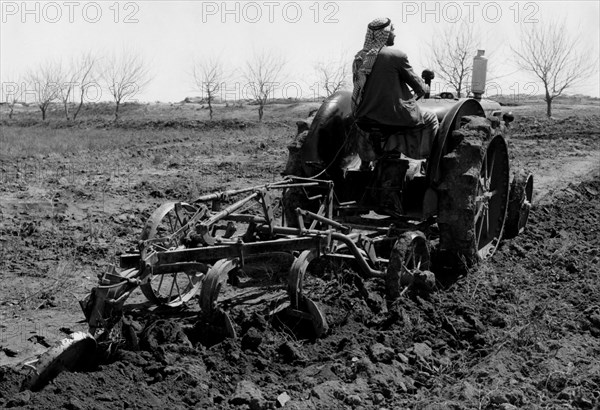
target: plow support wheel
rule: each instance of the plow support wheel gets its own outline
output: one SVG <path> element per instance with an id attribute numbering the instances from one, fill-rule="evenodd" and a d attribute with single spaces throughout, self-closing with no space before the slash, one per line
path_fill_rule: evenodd
<path id="1" fill-rule="evenodd" d="M 191 229 L 188 225 L 189 219 L 198 212 L 197 208 L 187 203 L 167 202 L 153 212 L 146 224 L 140 237 L 141 241 L 156 239 L 156 240 L 165 239 L 153 244 L 152 248 L 161 251 L 180 249 L 185 248 L 180 243 L 181 238 Z M 170 272 L 164 272 L 160 274 L 152 274 L 141 284 L 140 289 L 149 301 L 155 304 L 171 307 L 177 307 L 189 301 L 199 291 L 202 281 L 203 272 L 193 269 L 174 269 Z M 142 258 L 146 255 L 142 252 Z"/>

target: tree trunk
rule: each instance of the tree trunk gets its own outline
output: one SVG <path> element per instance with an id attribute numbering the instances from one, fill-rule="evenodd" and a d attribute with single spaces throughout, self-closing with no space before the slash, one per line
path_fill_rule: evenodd
<path id="1" fill-rule="evenodd" d="M 73 120 L 75 120 L 83 105 L 83 97 L 84 93 L 82 90 L 80 102 L 73 116 Z"/>
<path id="2" fill-rule="evenodd" d="M 552 106 L 551 108 L 552 103 L 552 99 L 548 93 L 547 93 L 545 98 L 547 105 L 547 117 L 550 118 L 552 114 Z"/>
<path id="3" fill-rule="evenodd" d="M 46 119 L 46 114 L 48 106 L 48 104 L 46 103 L 42 103 L 38 104 L 38 108 L 39 107 L 42 114 L 42 121 L 45 121 Z"/>
<path id="4" fill-rule="evenodd" d="M 264 112 L 264 107 L 263 103 L 259 103 L 258 114 L 259 112 L 259 122 L 262 122 L 262 120 Z"/>
<path id="5" fill-rule="evenodd" d="M 119 110 L 120 102 L 118 101 L 116 101 L 115 116 L 114 121 L 115 119 L 115 123 L 118 120 L 119 116 Z"/>
<path id="6" fill-rule="evenodd" d="M 65 99 L 65 101 L 63 101 L 64 110 L 67 121 L 69 121 L 70 120 L 68 108 L 68 103 Z"/>
<path id="7" fill-rule="evenodd" d="M 8 116 L 10 120 L 11 119 L 12 119 L 14 108 L 14 104 L 12 104 L 8 107 L 10 108 Z"/>
<path id="8" fill-rule="evenodd" d="M 212 122 L 213 116 L 212 99 L 212 97 L 209 92 L 207 100 L 209 109 L 209 118 Z"/>

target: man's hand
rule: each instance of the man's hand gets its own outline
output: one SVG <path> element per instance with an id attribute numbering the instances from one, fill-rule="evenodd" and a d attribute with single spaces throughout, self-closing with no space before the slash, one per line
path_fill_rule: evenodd
<path id="1" fill-rule="evenodd" d="M 416 100 L 418 100 L 431 91 L 429 86 L 425 84 L 423 87 L 423 91 L 421 93 L 417 94 L 417 96 Z"/>

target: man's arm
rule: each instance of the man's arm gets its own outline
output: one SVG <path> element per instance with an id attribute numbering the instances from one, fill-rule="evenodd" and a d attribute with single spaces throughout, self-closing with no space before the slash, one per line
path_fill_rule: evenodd
<path id="1" fill-rule="evenodd" d="M 425 92 L 425 88 L 426 86 L 421 78 L 415 73 L 408 60 L 408 57 L 403 53 L 398 60 L 398 66 L 400 73 L 401 79 L 409 85 L 416 95 L 418 97 L 422 96 Z"/>

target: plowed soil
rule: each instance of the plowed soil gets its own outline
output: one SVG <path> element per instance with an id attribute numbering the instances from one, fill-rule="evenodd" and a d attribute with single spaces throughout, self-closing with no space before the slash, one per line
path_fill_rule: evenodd
<path id="1" fill-rule="evenodd" d="M 138 292 L 129 299 L 126 318 L 140 345 L 123 347 L 112 357 L 79 372 L 63 372 L 40 392 L 19 391 L 26 373 L 22 363 L 74 330 L 86 330 L 77 302 L 96 283 L 96 275 L 114 261 L 117 254 L 135 246 L 142 227 L 151 212 L 166 200 L 185 200 L 216 189 L 244 186 L 276 180 L 287 158 L 285 146 L 295 129 L 282 125 L 250 125 L 214 136 L 214 130 L 134 130 L 130 142 L 78 150 L 39 149 L 37 153 L 9 152 L 2 160 L 0 239 L 1 246 L 0 345 L 0 407 L 19 408 L 120 409 L 124 408 L 307 409 L 517 409 L 600 408 L 600 117 L 596 113 L 575 115 L 557 110 L 559 119 L 542 119 L 530 111 L 520 111 L 508 139 L 512 169 L 525 168 L 536 175 L 534 205 L 526 231 L 515 239 L 503 241 L 494 257 L 452 283 L 429 294 L 407 294 L 382 310 L 382 283 L 369 281 L 370 304 L 352 282 L 352 272 L 344 269 L 325 282 L 319 300 L 329 320 L 330 332 L 318 341 L 292 335 L 259 314 L 237 314 L 233 319 L 241 328 L 240 338 L 209 345 L 200 343 L 202 330 L 196 323 L 197 302 L 175 312 L 150 308 Z M 5 142 L 34 131 L 30 127 L 13 125 L 3 128 Z M 69 129 L 84 134 L 95 130 Z"/>

